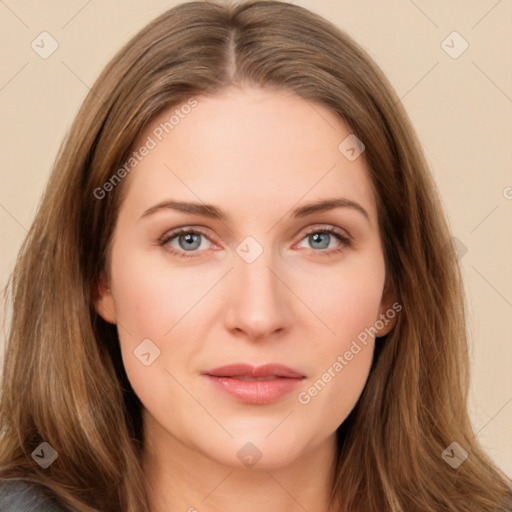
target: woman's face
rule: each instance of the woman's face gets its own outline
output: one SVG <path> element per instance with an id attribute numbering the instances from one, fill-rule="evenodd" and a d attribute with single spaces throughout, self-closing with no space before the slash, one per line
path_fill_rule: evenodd
<path id="1" fill-rule="evenodd" d="M 394 324 L 393 297 L 384 297 L 385 267 L 379 232 L 375 197 L 363 158 L 346 125 L 325 108 L 285 91 L 231 88 L 219 96 L 200 96 L 164 112 L 146 129 L 135 146 L 134 166 L 121 186 L 127 187 L 113 237 L 108 280 L 102 287 L 96 310 L 108 321 L 117 323 L 123 360 L 131 385 L 143 404 L 147 436 L 162 442 L 184 446 L 223 464 L 238 466 L 255 464 L 265 469 L 284 465 L 333 440 L 335 432 L 354 407 L 368 378 L 376 336 L 387 334 Z M 289 369 L 267 367 L 267 371 L 251 373 L 251 367 L 282 365 Z M 222 366 L 245 364 L 245 368 L 214 371 Z M 339 201 L 337 207 L 312 207 L 327 201 Z"/>

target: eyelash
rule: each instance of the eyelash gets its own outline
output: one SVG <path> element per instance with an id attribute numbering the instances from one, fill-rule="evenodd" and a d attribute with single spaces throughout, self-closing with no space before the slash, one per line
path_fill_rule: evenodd
<path id="1" fill-rule="evenodd" d="M 326 250 L 310 250 L 325 257 L 330 257 L 335 255 L 348 248 L 352 247 L 352 238 L 344 234 L 336 228 L 329 226 L 326 227 L 318 228 L 313 228 L 307 231 L 301 239 L 301 241 L 309 235 L 317 233 L 326 233 L 334 236 L 342 243 L 341 246 L 334 249 Z M 209 239 L 207 233 L 201 229 L 185 227 L 183 228 L 179 228 L 165 234 L 159 241 L 159 245 L 163 247 L 172 254 L 184 258 L 189 258 L 198 257 L 197 252 L 204 252 L 202 251 L 190 251 L 190 252 L 179 250 L 169 247 L 165 247 L 169 242 L 178 236 L 184 234 L 199 234 Z"/>

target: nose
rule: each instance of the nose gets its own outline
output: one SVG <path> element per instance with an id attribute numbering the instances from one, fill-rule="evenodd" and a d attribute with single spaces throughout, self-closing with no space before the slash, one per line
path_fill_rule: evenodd
<path id="1" fill-rule="evenodd" d="M 291 308 L 292 293 L 286 285 L 286 280 L 274 266 L 271 256 L 271 251 L 264 251 L 255 261 L 248 263 L 236 255 L 234 267 L 227 277 L 229 284 L 227 288 L 227 307 L 224 317 L 225 327 L 239 336 L 243 334 L 251 340 L 262 340 L 284 334 L 291 327 L 293 319 Z"/>

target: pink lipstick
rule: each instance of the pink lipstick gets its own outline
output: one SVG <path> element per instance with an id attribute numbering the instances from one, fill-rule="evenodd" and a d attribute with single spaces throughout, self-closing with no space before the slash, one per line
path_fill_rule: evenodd
<path id="1" fill-rule="evenodd" d="M 301 373 L 283 365 L 277 364 L 267 364 L 257 367 L 247 364 L 240 363 L 220 367 L 204 372 L 205 376 L 219 389 L 240 401 L 250 404 L 261 405 L 273 402 L 295 389 L 305 378 Z"/>

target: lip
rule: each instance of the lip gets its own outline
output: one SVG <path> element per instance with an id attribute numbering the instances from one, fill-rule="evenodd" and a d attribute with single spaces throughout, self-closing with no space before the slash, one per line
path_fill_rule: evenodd
<path id="1" fill-rule="evenodd" d="M 202 373 L 215 386 L 237 400 L 248 404 L 261 405 L 271 403 L 289 393 L 299 385 L 305 377 L 301 373 L 281 364 L 267 364 L 256 367 L 249 364 L 240 363 L 219 367 Z M 244 377 L 249 378 L 265 378 L 268 380 L 243 380 Z"/>

